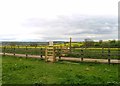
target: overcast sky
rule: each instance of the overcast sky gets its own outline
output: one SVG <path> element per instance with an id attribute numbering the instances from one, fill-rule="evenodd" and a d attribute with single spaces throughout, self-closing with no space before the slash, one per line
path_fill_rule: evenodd
<path id="1" fill-rule="evenodd" d="M 0 0 L 0 41 L 56 41 L 69 41 L 69 38 L 72 37 L 74 42 L 75 41 L 82 41 L 86 38 L 90 38 L 94 40 L 101 40 L 118 39 L 118 1 L 120 0 Z"/>

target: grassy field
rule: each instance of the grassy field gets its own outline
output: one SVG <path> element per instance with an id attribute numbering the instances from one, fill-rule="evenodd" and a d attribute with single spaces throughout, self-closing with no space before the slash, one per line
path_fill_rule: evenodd
<path id="1" fill-rule="evenodd" d="M 106 64 L 90 63 L 77 63 L 64 61 L 60 61 L 55 63 L 51 63 L 49 62 L 47 63 L 43 61 L 44 60 L 30 58 L 28 59 L 17 57 L 7 56 L 3 56 L 2 59 L 2 66 L 3 70 L 2 77 L 3 79 L 2 83 L 5 84 L 36 84 L 34 83 L 43 84 L 82 84 L 86 85 L 93 84 L 104 84 L 111 85 L 118 84 L 118 64 L 109 64 L 111 65 Z"/>

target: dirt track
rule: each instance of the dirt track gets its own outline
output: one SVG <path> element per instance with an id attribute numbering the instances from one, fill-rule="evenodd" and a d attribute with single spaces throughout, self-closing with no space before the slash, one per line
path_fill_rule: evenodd
<path id="1" fill-rule="evenodd" d="M 108 63 L 108 59 L 97 59 L 87 58 L 83 58 L 83 61 L 86 62 L 97 62 L 104 63 Z M 81 58 L 77 58 L 69 57 L 61 57 L 61 60 L 76 61 L 81 61 Z M 120 60 L 115 59 L 111 59 L 110 62 L 111 63 L 119 63 L 120 65 Z M 42 58 L 38 55 L 28 55 L 28 58 Z M 23 57 L 27 57 L 26 56 L 25 54 L 15 54 L 15 56 Z M 5 55 L 13 56 L 13 54 L 9 53 L 5 53 Z M 46 56 L 43 56 L 43 60 L 45 57 Z M 55 59 L 60 59 L 58 57 Z M 1 56 L 3 53 L 0 53 Z"/>

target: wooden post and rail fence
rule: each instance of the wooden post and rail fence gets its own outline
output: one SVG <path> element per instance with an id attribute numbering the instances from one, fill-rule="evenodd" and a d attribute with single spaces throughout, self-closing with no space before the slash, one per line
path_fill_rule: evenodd
<path id="1" fill-rule="evenodd" d="M 56 57 L 59 57 L 60 60 L 62 56 L 63 57 L 67 54 L 71 54 L 72 52 L 71 50 L 71 53 L 68 47 L 59 46 L 55 47 L 57 46 L 47 46 L 44 48 L 39 48 L 39 55 L 42 60 L 44 55 L 45 57 L 45 61 L 50 61 L 55 62 L 56 60 L 57 62 Z M 15 55 L 20 53 L 15 52 L 18 51 L 16 50 L 21 48 L 16 47 L 12 47 L 6 48 L 8 47 L 4 46 L 2 52 L 3 50 L 3 55 L 6 55 L 6 53 L 13 53 L 13 56 L 17 56 Z M 109 47 L 105 52 L 104 50 L 106 49 L 102 48 L 101 51 L 101 57 L 104 57 L 105 55 L 109 58 L 107 58 L 108 60 L 108 64 L 112 63 L 111 62 L 111 50 Z M 81 48 L 80 51 L 80 55 L 81 61 L 83 61 L 85 57 L 86 53 L 87 55 L 87 50 L 86 52 L 84 48 Z M 29 55 L 28 51 L 29 53 L 30 51 L 28 50 L 31 50 L 27 47 L 29 46 L 25 46 L 25 53 L 24 51 L 26 58 L 26 60 Z M 10 49 L 8 50 L 13 52 L 7 52 L 7 49 Z"/>
<path id="2" fill-rule="evenodd" d="M 47 62 L 48 61 L 52 61 L 53 62 L 57 61 L 56 58 L 56 57 L 60 57 L 59 58 L 60 61 L 61 57 L 65 56 L 69 54 L 74 54 L 73 50 L 72 52 L 73 49 L 71 45 L 72 39 L 73 38 L 70 38 L 69 47 L 65 45 L 66 46 L 54 46 L 52 41 L 51 43 L 50 41 L 49 46 L 47 46 L 44 48 L 39 48 L 35 47 L 34 50 L 34 51 L 30 51 L 29 47 L 26 45 L 24 49 L 25 49 L 23 53 L 25 54 L 26 60 L 30 54 L 30 52 L 34 52 L 37 48 L 38 49 L 40 50 L 38 52 L 40 57 L 42 60 L 44 55 L 45 57 L 45 61 Z M 20 46 L 15 47 L 17 46 L 10 46 L 8 49 L 7 46 L 4 46 L 3 49 L 3 55 L 6 55 L 6 53 L 12 53 L 15 57 L 17 53 L 18 55 L 18 52 L 17 51 L 21 49 Z M 102 53 L 98 55 L 101 55 L 101 57 L 107 56 L 105 55 L 107 54 L 108 64 L 112 63 L 111 62 L 111 49 L 109 48 L 107 48 L 107 53 L 106 52 L 104 48 L 105 47 L 102 47 L 101 52 Z M 82 62 L 86 56 L 88 52 L 86 47 L 84 48 L 80 48 L 79 53 L 80 56 L 79 56 L 81 59 Z"/>

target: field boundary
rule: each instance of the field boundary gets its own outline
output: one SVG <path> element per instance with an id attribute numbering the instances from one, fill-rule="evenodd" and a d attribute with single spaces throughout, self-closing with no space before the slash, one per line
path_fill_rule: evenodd
<path id="1" fill-rule="evenodd" d="M 108 63 L 108 59 L 98 59 L 88 58 L 80 59 L 82 58 L 68 57 L 62 57 L 64 56 L 60 57 L 62 58 L 56 57 L 57 60 L 62 60 L 71 61 L 84 62 L 93 62 L 104 63 Z M 12 53 L 5 53 L 5 55 L 11 56 L 15 56 L 22 57 L 26 58 L 26 54 L 15 54 L 15 55 Z M 120 64 L 120 60 L 116 59 L 110 59 L 110 63 Z M 40 59 L 42 58 L 38 55 L 28 55 L 27 58 L 36 58 Z M 4 55 L 4 53 L 0 53 L 0 55 Z M 45 56 L 43 56 L 42 59 L 45 59 Z"/>

